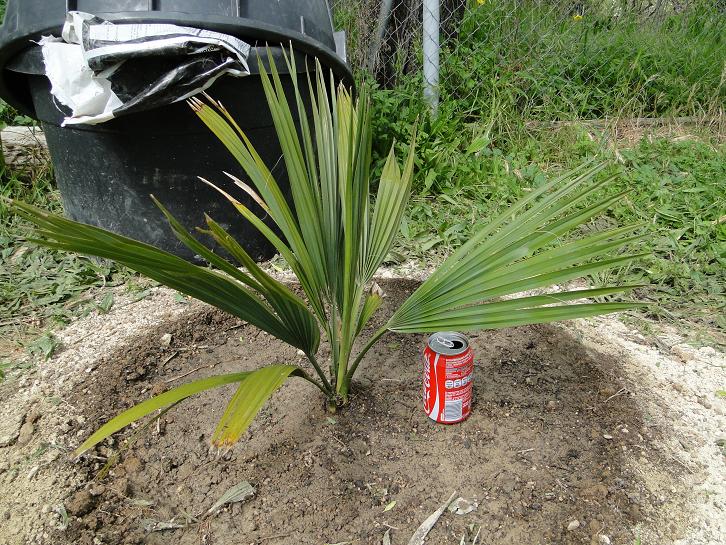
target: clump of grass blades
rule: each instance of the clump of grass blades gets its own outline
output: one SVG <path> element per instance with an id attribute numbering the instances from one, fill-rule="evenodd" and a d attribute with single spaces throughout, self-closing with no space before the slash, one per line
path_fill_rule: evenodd
<path id="1" fill-rule="evenodd" d="M 179 239 L 218 270 L 197 266 L 148 245 L 91 226 L 80 224 L 20 203 L 13 204 L 19 214 L 38 225 L 38 242 L 53 248 L 86 253 L 115 260 L 166 285 L 229 312 L 303 351 L 311 366 L 271 365 L 257 370 L 201 379 L 149 399 L 109 421 L 79 447 L 81 453 L 130 423 L 203 390 L 233 383 L 239 384 L 211 439 L 218 446 L 230 445 L 239 439 L 267 399 L 290 377 L 298 377 L 316 386 L 324 395 L 331 410 L 347 404 L 352 379 L 368 350 L 388 332 L 419 333 L 447 330 L 473 331 L 593 316 L 642 306 L 631 302 L 603 302 L 602 299 L 638 286 L 621 286 L 524 296 L 520 294 L 622 266 L 639 257 L 622 253 L 622 248 L 638 240 L 637 225 L 603 231 L 556 246 L 554 241 L 609 208 L 621 194 L 591 203 L 587 200 L 610 179 L 595 183 L 593 178 L 604 166 L 588 163 L 542 186 L 482 226 L 356 350 L 356 342 L 382 304 L 383 295 L 372 279 L 394 244 L 409 197 L 414 169 L 415 134 L 409 145 L 409 155 L 401 166 L 392 148 L 383 167 L 375 197 L 371 199 L 371 107 L 365 90 L 354 100 L 347 89 L 326 80 L 320 64 L 308 82 L 312 105 L 307 113 L 297 81 L 292 102 L 288 102 L 275 64 L 269 55 L 270 74 L 263 67 L 261 79 L 283 153 L 292 195 L 291 205 L 250 141 L 223 106 L 210 98 L 190 100 L 190 106 L 236 158 L 248 179 L 233 178 L 240 190 L 253 198 L 276 225 L 279 235 L 231 194 L 219 192 L 274 245 L 299 280 L 305 299 L 263 271 L 221 226 L 208 217 L 206 230 L 243 268 L 238 268 L 201 244 L 157 202 Z M 330 341 L 331 355 L 327 367 L 316 359 L 322 335 Z M 297 73 L 293 60 L 286 56 L 289 73 Z M 297 110 L 300 127 L 296 128 L 293 112 Z"/>

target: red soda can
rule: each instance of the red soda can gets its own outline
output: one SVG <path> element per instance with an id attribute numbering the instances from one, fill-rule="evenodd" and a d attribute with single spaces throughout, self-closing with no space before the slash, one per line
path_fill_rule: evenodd
<path id="1" fill-rule="evenodd" d="M 431 419 L 439 423 L 451 424 L 463 421 L 470 415 L 472 398 L 473 384 L 474 354 L 465 335 L 455 332 L 439 332 L 430 336 L 423 354 L 424 365 L 423 400 L 424 410 Z"/>

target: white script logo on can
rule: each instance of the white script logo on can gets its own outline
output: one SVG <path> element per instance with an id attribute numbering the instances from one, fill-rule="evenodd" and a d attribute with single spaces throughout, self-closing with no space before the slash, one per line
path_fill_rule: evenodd
<path id="1" fill-rule="evenodd" d="M 451 424 L 463 421 L 470 415 L 473 387 L 474 354 L 465 335 L 455 332 L 440 332 L 430 336 L 423 354 L 424 371 L 423 382 L 423 398 L 424 410 L 431 419 L 439 423 Z"/>

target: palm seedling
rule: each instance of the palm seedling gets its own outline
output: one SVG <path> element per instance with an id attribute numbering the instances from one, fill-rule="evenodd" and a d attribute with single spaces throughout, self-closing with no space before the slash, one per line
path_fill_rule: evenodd
<path id="1" fill-rule="evenodd" d="M 273 244 L 299 281 L 302 296 L 261 269 L 238 242 L 208 216 L 205 230 L 241 267 L 235 266 L 199 242 L 157 202 L 179 239 L 214 268 L 198 266 L 153 247 L 97 228 L 77 223 L 21 203 L 14 203 L 15 211 L 37 225 L 40 245 L 112 259 L 168 286 L 236 316 L 303 351 L 311 366 L 273 365 L 254 370 L 196 380 L 142 402 L 106 423 L 78 448 L 81 453 L 132 422 L 202 391 L 233 383 L 238 385 L 211 439 L 216 446 L 231 445 L 239 439 L 268 398 L 288 379 L 297 376 L 321 390 L 331 410 L 346 404 L 354 374 L 368 350 L 388 332 L 423 333 L 444 330 L 473 331 L 594 316 L 634 308 L 636 303 L 588 302 L 635 287 L 626 286 L 558 292 L 554 295 L 530 294 L 536 290 L 627 264 L 637 256 L 620 254 L 621 247 L 637 239 L 633 227 L 616 228 L 554 245 L 556 240 L 589 221 L 621 198 L 621 194 L 596 201 L 592 195 L 609 180 L 593 181 L 604 166 L 589 163 L 534 190 L 507 210 L 478 228 L 473 237 L 449 257 L 365 342 L 355 343 L 382 303 L 382 293 L 372 281 L 392 246 L 408 201 L 414 169 L 414 135 L 404 164 L 400 167 L 392 149 L 384 165 L 374 200 L 370 184 L 372 136 L 370 102 L 364 90 L 356 100 L 347 89 L 327 81 L 320 66 L 309 80 L 310 122 L 297 82 L 290 102 L 271 58 L 269 72 L 262 68 L 261 79 L 284 156 L 291 192 L 290 204 L 251 143 L 223 106 L 209 98 L 190 100 L 190 106 L 236 158 L 246 174 L 246 181 L 233 179 L 240 190 L 249 195 L 272 221 L 275 229 L 227 192 L 218 191 Z M 320 362 L 316 357 L 323 334 L 330 344 L 329 362 Z M 291 75 L 297 73 L 292 57 L 286 57 Z M 299 127 L 294 123 L 293 109 L 298 109 Z"/>

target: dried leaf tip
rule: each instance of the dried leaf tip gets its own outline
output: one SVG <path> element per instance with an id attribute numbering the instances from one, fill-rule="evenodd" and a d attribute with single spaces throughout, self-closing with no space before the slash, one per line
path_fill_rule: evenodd
<path id="1" fill-rule="evenodd" d="M 374 282 L 370 290 L 370 295 L 375 296 L 377 296 L 382 299 L 386 297 L 387 296 L 386 294 L 379 285 L 375 282 Z"/>
<path id="2" fill-rule="evenodd" d="M 222 104 L 222 103 L 216 100 L 205 91 L 203 91 L 202 94 L 210 104 L 219 110 L 223 112 L 226 112 L 226 110 Z"/>
<path id="3" fill-rule="evenodd" d="M 227 176 L 234 182 L 236 186 L 243 190 L 246 193 L 262 208 L 269 213 L 270 211 L 269 207 L 253 188 L 235 176 L 225 171 L 222 172 Z"/>
<path id="4" fill-rule="evenodd" d="M 196 112 L 200 112 L 203 108 L 204 107 L 204 103 L 202 101 L 195 97 L 191 97 L 191 98 L 187 100 L 187 104 L 191 107 L 192 110 Z"/>
<path id="5" fill-rule="evenodd" d="M 228 193 L 216 185 L 202 177 L 198 177 L 199 180 L 211 187 L 227 198 L 232 204 L 237 205 L 241 204 L 240 202 Z"/>

